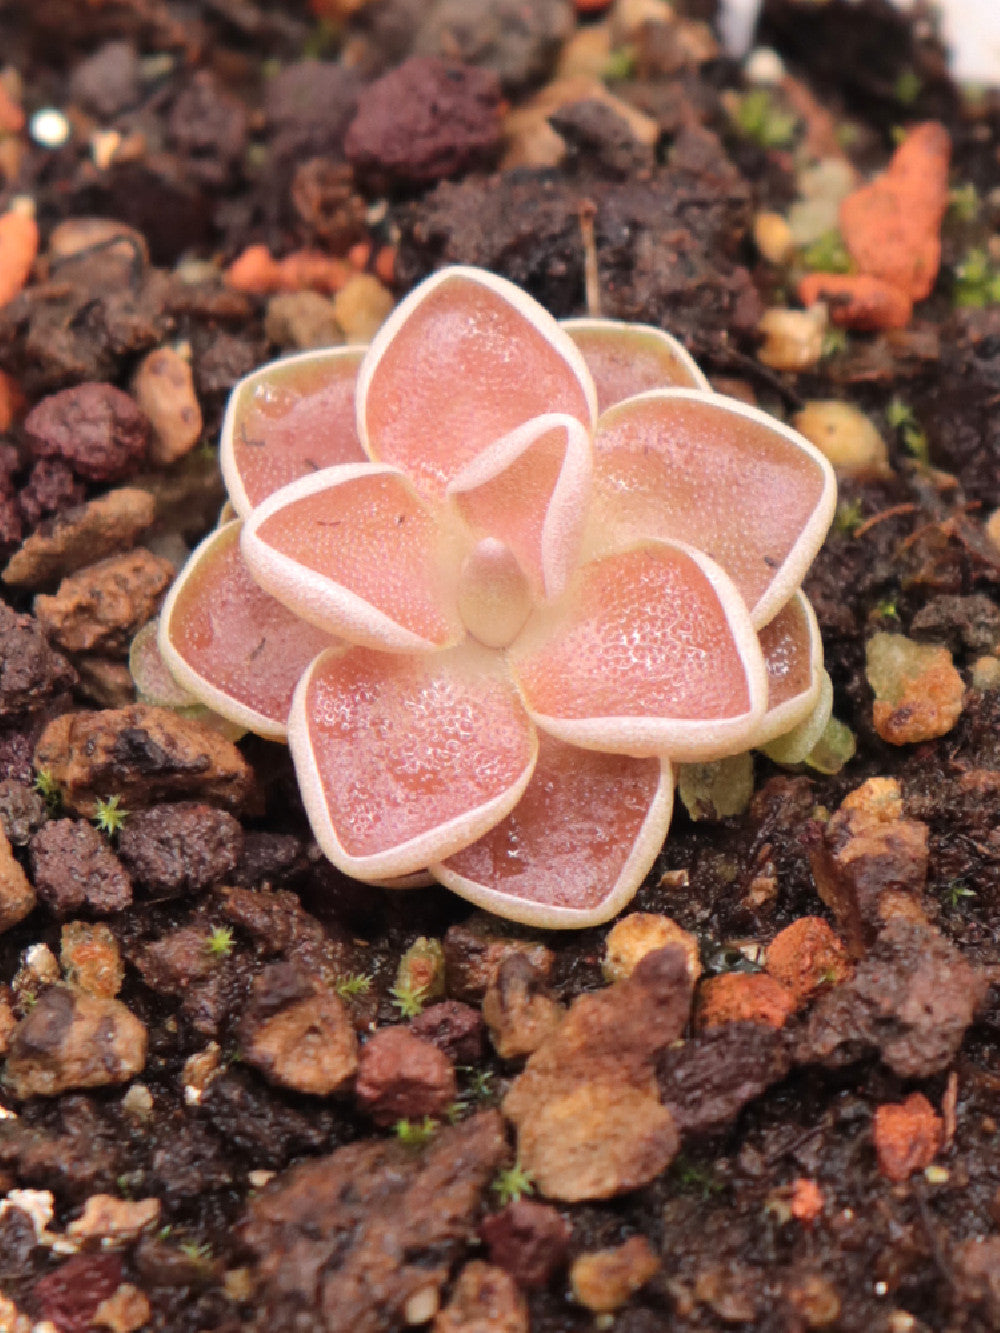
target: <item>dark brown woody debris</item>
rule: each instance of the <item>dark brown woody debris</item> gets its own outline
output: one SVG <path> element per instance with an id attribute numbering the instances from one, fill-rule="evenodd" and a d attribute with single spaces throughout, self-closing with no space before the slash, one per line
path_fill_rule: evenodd
<path id="1" fill-rule="evenodd" d="M 121 830 L 117 852 L 135 882 L 156 896 L 199 892 L 225 879 L 236 866 L 242 849 L 243 835 L 239 822 L 228 812 L 196 802 L 159 805 L 132 813 Z"/>
<path id="2" fill-rule="evenodd" d="M 120 1001 L 84 995 L 58 985 L 46 988 L 12 1035 L 5 1076 L 6 1085 L 14 1097 L 53 1096 L 71 1089 L 97 1087 L 126 1082 L 144 1068 L 146 1053 L 146 1027 Z"/>
<path id="3" fill-rule="evenodd" d="M 33 837 L 30 846 L 33 879 L 39 898 L 60 918 L 82 909 L 100 913 L 116 912 L 126 907 L 132 902 L 132 885 L 128 875 L 104 836 L 89 822 L 77 819 L 59 819 L 48 823 Z"/>
<path id="4" fill-rule="evenodd" d="M 365 88 L 359 99 L 357 113 L 345 136 L 345 153 L 357 172 L 369 180 L 422 184 L 465 173 L 475 167 L 486 165 L 498 154 L 501 143 L 500 86 L 495 76 L 484 70 L 428 56 L 413 57 Z"/>
<path id="5" fill-rule="evenodd" d="M 155 499 L 147 491 L 131 488 L 122 488 L 109 492 L 83 505 L 60 512 L 56 518 L 43 524 L 25 540 L 11 558 L 2 574 L 4 582 L 14 588 L 37 589 L 53 584 L 61 578 L 118 551 L 131 549 L 140 534 L 152 524 L 156 511 Z"/>
<path id="6" fill-rule="evenodd" d="M 277 1168 L 285 1166 L 291 1157 L 308 1153 L 314 1154 L 327 1146 L 330 1129 L 329 1116 L 310 1106 L 308 1114 L 289 1105 L 285 1099 L 248 1070 L 232 1068 L 212 1079 L 201 1100 L 201 1109 L 223 1140 L 230 1143 L 240 1152 L 249 1154 L 264 1167 Z"/>
<path id="7" fill-rule="evenodd" d="M 123 554 L 112 556 L 63 579 L 54 595 L 41 594 L 35 599 L 34 611 L 52 642 L 65 651 L 72 653 L 96 653 L 108 656 L 125 655 L 132 639 L 141 627 L 157 613 L 160 603 L 176 572 L 169 560 L 141 548 Z"/>
<path id="8" fill-rule="evenodd" d="M 220 891 L 222 909 L 227 919 L 249 933 L 264 956 L 282 953 L 304 944 L 315 946 L 324 939 L 324 931 L 317 919 L 305 911 L 298 897 L 288 890 L 253 889 L 240 887 L 228 887 Z"/>
<path id="9" fill-rule="evenodd" d="M 37 621 L 30 614 L 19 615 L 4 603 L 0 602 L 0 719 L 37 709 L 70 687 L 74 681 L 74 673 L 64 658 L 51 648 Z"/>
<path id="10" fill-rule="evenodd" d="M 797 1060 L 838 1068 L 875 1051 L 900 1078 L 925 1078 L 947 1068 L 954 1059 L 964 1035 L 986 993 L 986 981 L 950 942 L 927 926 L 898 917 L 888 923 L 859 967 L 853 980 L 820 997 L 811 1014 L 796 1053 Z"/>
<path id="11" fill-rule="evenodd" d="M 355 1093 L 359 1105 L 378 1125 L 389 1126 L 401 1119 L 418 1119 L 442 1115 L 456 1098 L 455 1074 L 451 1061 L 437 1046 L 416 1036 L 407 1028 L 397 1026 L 380 1028 L 362 1048 Z"/>
<path id="12" fill-rule="evenodd" d="M 657 1073 L 661 1095 L 681 1133 L 698 1133 L 719 1129 L 732 1122 L 743 1107 L 785 1076 L 791 1064 L 782 1033 L 769 1025 L 741 1021 L 716 1027 L 661 1052 L 657 1060 Z"/>
<path id="13" fill-rule="evenodd" d="M 236 747 L 207 725 L 165 709 L 137 703 L 124 709 L 62 715 L 47 726 L 35 750 L 36 767 L 47 770 L 58 786 L 67 809 L 92 816 L 97 799 L 106 799 L 109 793 L 120 795 L 123 808 L 149 806 L 177 794 L 211 801 L 238 809 L 250 796 L 254 775 Z"/>
<path id="14" fill-rule="evenodd" d="M 480 1226 L 480 1235 L 487 1246 L 491 1262 L 507 1270 L 521 1287 L 528 1289 L 542 1288 L 565 1262 L 572 1233 L 570 1225 L 553 1206 L 528 1199 L 520 1199 L 487 1216 Z"/>
<path id="15" fill-rule="evenodd" d="M 834 913 L 853 955 L 861 956 L 885 920 L 901 914 L 917 920 L 924 918 L 920 902 L 926 881 L 928 857 L 928 825 L 905 817 L 899 782 L 890 778 L 873 778 L 848 795 L 812 845 L 811 865 L 819 894 Z"/>
<path id="16" fill-rule="evenodd" d="M 254 980 L 249 1007 L 240 1025 L 240 1043 L 245 1061 L 261 1070 L 270 1081 L 303 1093 L 324 1096 L 343 1090 L 358 1069 L 358 1048 L 354 1028 L 345 1005 L 336 994 L 316 978 L 302 975 L 290 963 L 271 964 Z"/>
<path id="17" fill-rule="evenodd" d="M 145 945 L 133 959 L 146 985 L 160 994 L 181 996 L 211 976 L 219 969 L 220 960 L 214 956 L 209 946 L 209 930 L 207 926 L 188 925 L 171 930 L 158 939 Z"/>
<path id="18" fill-rule="evenodd" d="M 453 1286 L 449 1300 L 434 1319 L 433 1333 L 513 1333 L 529 1333 L 530 1325 L 527 1305 L 514 1280 L 505 1270 L 478 1260 L 472 1260 L 462 1268 Z"/>
<path id="19" fill-rule="evenodd" d="M 77 475 L 89 481 L 103 483 L 122 481 L 137 471 L 146 454 L 150 436 L 149 422 L 134 400 L 111 384 L 89 382 L 57 392 L 43 399 L 25 418 L 24 429 L 32 454 L 37 458 L 59 458 L 69 464 Z"/>
<path id="20" fill-rule="evenodd" d="M 473 1233 L 482 1193 L 507 1153 L 499 1114 L 485 1111 L 455 1126 L 442 1128 L 419 1154 L 395 1140 L 365 1140 L 340 1149 L 328 1157 L 293 1167 L 250 1203 L 241 1238 L 255 1258 L 254 1272 L 258 1282 L 258 1319 L 275 1328 L 297 1327 L 303 1333 L 380 1333 L 403 1326 L 407 1305 L 417 1296 L 433 1298 L 446 1281 L 451 1265 Z"/>
<path id="21" fill-rule="evenodd" d="M 200 181 L 213 188 L 227 185 L 237 172 L 246 147 L 248 114 L 245 103 L 221 88 L 211 70 L 203 69 L 196 72 L 191 82 L 175 101 L 167 120 L 167 132 L 174 145 L 184 157 L 188 171 Z"/>
<path id="22" fill-rule="evenodd" d="M 434 1045 L 453 1063 L 459 1065 L 474 1065 L 482 1058 L 484 1045 L 484 1023 L 480 1012 L 471 1006 L 454 1000 L 445 1000 L 429 1006 L 409 1024 L 410 1032 Z"/>

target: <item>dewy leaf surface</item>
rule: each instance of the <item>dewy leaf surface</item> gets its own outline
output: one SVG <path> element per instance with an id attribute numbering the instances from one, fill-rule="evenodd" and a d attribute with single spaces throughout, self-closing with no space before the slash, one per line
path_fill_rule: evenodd
<path id="1" fill-rule="evenodd" d="M 570 570 L 578 556 L 591 485 L 591 443 L 583 427 L 571 417 L 548 414 L 526 424 L 481 452 L 451 483 L 448 493 L 463 519 L 476 536 L 498 537 L 508 545 L 522 567 L 537 598 L 557 595 L 563 591 Z"/>
<path id="2" fill-rule="evenodd" d="M 595 438 L 595 499 L 590 520 L 591 546 L 604 550 L 647 536 L 690 543 L 722 566 L 740 589 L 758 627 L 765 625 L 794 592 L 826 534 L 835 504 L 835 481 L 829 463 L 803 437 L 763 413 L 731 399 L 684 390 L 664 390 L 625 401 L 603 414 Z"/>
<path id="3" fill-rule="evenodd" d="M 594 561 L 578 570 L 562 603 L 548 616 L 539 615 L 512 649 L 513 668 L 534 718 L 543 729 L 574 745 L 637 755 L 661 754 L 686 761 L 718 757 L 750 744 L 766 703 L 765 669 L 757 638 L 742 600 L 723 572 L 695 551 L 667 543 L 650 543 Z"/>
<path id="4" fill-rule="evenodd" d="M 239 552 L 240 522 L 235 521 L 209 535 L 192 556 L 165 602 L 160 621 L 159 643 L 162 656 L 177 680 L 216 712 L 264 736 L 283 740 L 291 699 L 299 677 L 314 657 L 331 645 L 329 635 L 304 622 L 260 588 L 252 578 Z"/>
<path id="5" fill-rule="evenodd" d="M 220 444 L 220 462 L 229 495 L 237 514 L 246 518 L 252 509 L 285 484 L 330 466 L 366 460 L 357 435 L 355 393 L 358 372 L 365 348 L 344 347 L 300 354 L 272 363 L 244 379 L 234 390 L 226 412 Z"/>
<path id="6" fill-rule="evenodd" d="M 371 458 L 401 468 L 429 495 L 440 495 L 450 481 L 485 447 L 530 419 L 547 412 L 566 413 L 590 428 L 596 416 L 596 393 L 582 357 L 560 325 L 520 289 L 493 274 L 456 267 L 433 276 L 402 302 L 374 339 L 359 376 L 359 435 Z"/>
<path id="7" fill-rule="evenodd" d="M 669 765 L 655 758 L 639 759 L 578 749 L 542 734 L 538 762 L 527 789 L 512 813 L 477 841 L 431 869 L 440 882 L 484 908 L 514 920 L 545 927 L 585 926 L 610 919 L 633 895 L 655 859 L 668 829 L 672 804 L 672 781 Z"/>
<path id="8" fill-rule="evenodd" d="M 758 635 L 768 672 L 768 708 L 755 744 L 759 746 L 791 730 L 811 714 L 819 698 L 823 674 L 821 640 L 815 614 L 804 594 L 799 590 Z"/>
<path id="9" fill-rule="evenodd" d="M 367 463 L 331 469 L 287 486 L 255 510 L 243 533 L 243 551 L 248 564 L 261 585 L 304 619 L 354 642 L 387 649 L 410 651 L 439 647 L 458 641 L 462 631 L 449 587 L 447 539 L 436 517 L 415 492 L 409 481 L 393 469 Z"/>
<path id="10" fill-rule="evenodd" d="M 681 343 L 663 331 L 651 326 L 601 319 L 582 318 L 562 321 L 562 326 L 582 353 L 596 386 L 599 412 L 603 412 L 618 402 L 649 390 L 670 387 L 686 387 L 711 392 L 708 381 Z"/>
<path id="11" fill-rule="evenodd" d="M 537 736 L 497 654 L 466 644 L 457 650 L 424 656 L 391 655 L 360 648 L 325 654 L 310 668 L 296 692 L 289 727 L 289 740 L 310 821 L 323 851 L 345 871 L 365 880 L 407 875 L 449 855 L 478 838 L 511 810 L 530 778 L 537 752 Z"/>

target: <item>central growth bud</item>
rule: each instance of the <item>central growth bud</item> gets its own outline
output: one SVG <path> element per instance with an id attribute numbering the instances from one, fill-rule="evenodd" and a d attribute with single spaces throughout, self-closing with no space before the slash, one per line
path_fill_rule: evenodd
<path id="1" fill-rule="evenodd" d="M 457 597 L 459 614 L 468 633 L 486 647 L 500 649 L 511 644 L 524 625 L 532 608 L 532 598 L 528 580 L 515 556 L 507 544 L 495 538 L 485 538 L 478 542 L 463 562 L 459 575 Z"/>

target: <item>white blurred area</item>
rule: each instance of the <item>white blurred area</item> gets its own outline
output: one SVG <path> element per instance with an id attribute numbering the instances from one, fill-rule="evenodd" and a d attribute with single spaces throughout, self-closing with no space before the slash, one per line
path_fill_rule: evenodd
<path id="1" fill-rule="evenodd" d="M 938 0 L 942 36 L 949 53 L 953 75 L 959 83 L 1000 87 L 1000 0 Z M 743 55 L 749 49 L 761 0 L 720 0 L 720 22 L 727 49 L 734 55 Z M 913 7 L 912 0 L 892 0 L 900 8 L 905 10 Z M 823 0 L 811 0 L 815 4 Z"/>

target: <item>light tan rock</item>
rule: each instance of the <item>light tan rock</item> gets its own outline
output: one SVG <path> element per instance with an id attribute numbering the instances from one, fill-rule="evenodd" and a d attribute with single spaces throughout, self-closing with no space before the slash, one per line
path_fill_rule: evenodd
<path id="1" fill-rule="evenodd" d="M 152 424 L 153 432 L 149 447 L 149 459 L 156 464 L 169 465 L 187 453 L 197 444 L 202 432 L 202 414 L 195 390 L 190 361 L 173 348 L 163 347 L 148 353 L 139 364 L 133 383 L 134 396 Z"/>
<path id="2" fill-rule="evenodd" d="M 147 1037 L 145 1025 L 120 1001 L 79 994 L 61 986 L 52 986 L 42 992 L 26 1017 L 21 1020 L 11 1037 L 5 1075 L 7 1086 L 14 1097 L 55 1096 L 64 1091 L 123 1083 L 141 1071 L 145 1063 Z"/>
<path id="3" fill-rule="evenodd" d="M 872 421 L 852 404 L 835 400 L 814 400 L 807 403 L 793 418 L 793 426 L 819 449 L 841 476 L 885 475 L 889 473 L 888 452 L 886 445 Z"/>
<path id="4" fill-rule="evenodd" d="M 635 912 L 620 918 L 608 933 L 602 967 L 603 975 L 608 982 L 618 982 L 630 976 L 641 959 L 653 951 L 671 945 L 678 945 L 685 950 L 692 983 L 701 975 L 698 941 L 693 935 L 683 929 L 672 919 L 662 914 Z"/>
<path id="5" fill-rule="evenodd" d="M 645 1236 L 634 1236 L 619 1246 L 585 1253 L 575 1260 L 570 1269 L 570 1284 L 575 1301 L 598 1314 L 610 1314 L 625 1304 L 659 1269 L 660 1262 Z"/>
<path id="6" fill-rule="evenodd" d="M 165 708 L 136 703 L 123 709 L 65 714 L 51 721 L 42 734 L 35 751 L 36 767 L 50 772 L 62 795 L 64 807 L 71 813 L 93 817 L 97 799 L 106 799 L 109 793 L 120 795 L 123 808 L 147 806 L 174 797 L 202 799 L 236 809 L 246 804 L 253 788 L 253 772 L 238 749 L 211 727 Z"/>
<path id="7" fill-rule="evenodd" d="M 0 828 L 0 934 L 9 929 L 29 914 L 36 902 L 36 895 L 25 872 L 15 857 L 6 834 Z"/>

